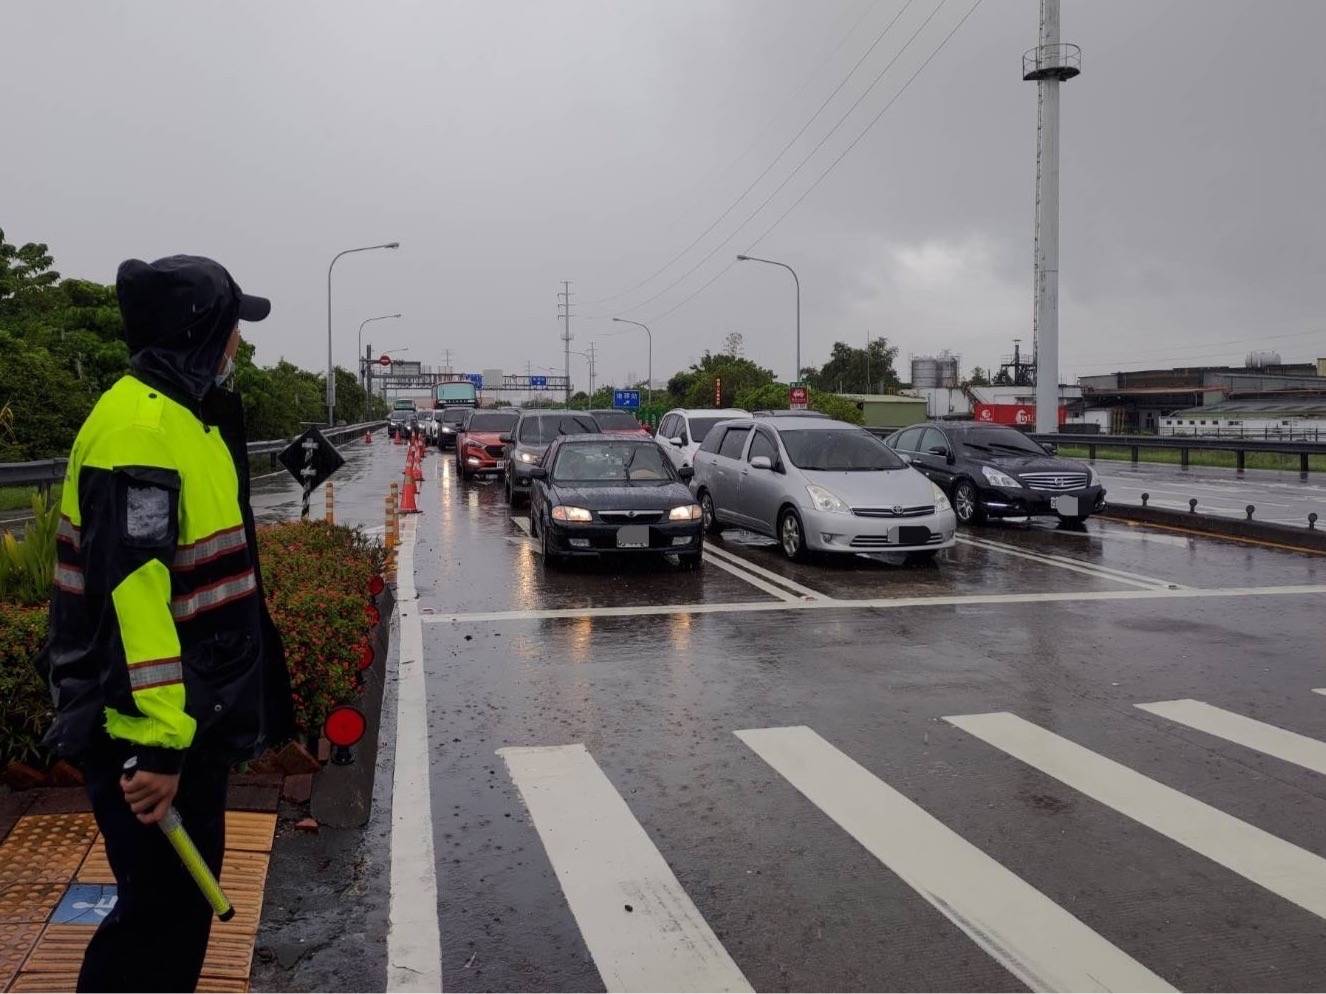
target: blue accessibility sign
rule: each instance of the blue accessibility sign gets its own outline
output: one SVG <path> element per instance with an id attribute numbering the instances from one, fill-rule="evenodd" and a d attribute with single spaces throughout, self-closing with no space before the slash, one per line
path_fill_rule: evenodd
<path id="1" fill-rule="evenodd" d="M 481 373 L 465 373 L 462 378 L 471 383 L 477 388 L 481 389 L 483 386 L 483 377 Z"/>
<path id="2" fill-rule="evenodd" d="M 615 390 L 613 397 L 613 405 L 615 408 L 638 409 L 640 406 L 640 390 Z"/>
<path id="3" fill-rule="evenodd" d="M 531 375 L 529 378 L 529 384 L 531 388 L 547 388 L 547 376 L 543 375 Z"/>
<path id="4" fill-rule="evenodd" d="M 117 900 L 117 887 L 113 884 L 86 884 L 76 883 L 71 885 L 59 903 L 52 916 L 52 924 L 89 925 L 99 925 L 103 919 L 107 917 L 114 908 Z"/>

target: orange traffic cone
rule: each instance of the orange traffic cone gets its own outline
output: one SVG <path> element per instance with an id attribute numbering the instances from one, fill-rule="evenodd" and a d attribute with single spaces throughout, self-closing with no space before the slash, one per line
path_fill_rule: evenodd
<path id="1" fill-rule="evenodd" d="M 411 465 L 411 479 L 417 483 L 421 483 L 425 479 L 420 462 L 416 458 Z"/>
<path id="2" fill-rule="evenodd" d="M 398 445 L 404 444 L 403 438 L 398 431 L 393 438 L 393 444 Z"/>
<path id="3" fill-rule="evenodd" d="M 419 508 L 416 503 L 416 492 L 413 479 L 407 477 L 402 494 L 401 503 L 399 509 L 399 513 L 421 513 Z"/>

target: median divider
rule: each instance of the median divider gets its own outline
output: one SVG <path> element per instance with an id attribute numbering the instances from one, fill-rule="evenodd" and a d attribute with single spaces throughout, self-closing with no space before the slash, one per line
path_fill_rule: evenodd
<path id="1" fill-rule="evenodd" d="M 1138 505 L 1107 502 L 1103 510 L 1097 513 L 1098 517 L 1130 521 L 1169 529 L 1291 548 L 1295 550 L 1326 554 L 1326 531 L 1311 526 L 1314 522 L 1301 527 L 1259 520 L 1252 516 L 1237 518 L 1201 513 L 1195 509 L 1187 511 L 1157 507 L 1153 505 Z"/>

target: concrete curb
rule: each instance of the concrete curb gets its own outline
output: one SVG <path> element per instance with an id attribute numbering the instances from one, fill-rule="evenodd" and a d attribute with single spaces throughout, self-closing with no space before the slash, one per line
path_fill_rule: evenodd
<path id="1" fill-rule="evenodd" d="M 1108 502 L 1098 516 L 1131 521 L 1183 531 L 1289 547 L 1300 550 L 1326 554 L 1326 530 L 1292 526 L 1263 521 L 1240 519 L 1154 507 L 1146 507 Z"/>
<path id="2" fill-rule="evenodd" d="M 377 761 L 379 731 L 385 684 L 386 659 L 390 644 L 391 621 L 395 603 L 393 590 L 388 585 L 375 601 L 381 619 L 375 631 L 372 643 L 375 654 L 373 665 L 367 670 L 359 697 L 354 703 L 365 714 L 367 729 L 363 739 L 354 748 L 354 762 L 343 767 L 327 762 L 314 777 L 309 811 L 319 823 L 336 828 L 361 828 L 367 823 L 370 815 Z"/>

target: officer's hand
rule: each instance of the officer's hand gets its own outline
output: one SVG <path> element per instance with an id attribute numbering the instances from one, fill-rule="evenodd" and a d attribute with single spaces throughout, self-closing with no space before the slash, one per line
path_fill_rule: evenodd
<path id="1" fill-rule="evenodd" d="M 128 804 L 141 823 L 148 825 L 156 824 L 164 817 L 178 790 L 179 774 L 165 774 L 136 770 L 131 777 L 121 779 L 120 783 Z"/>

